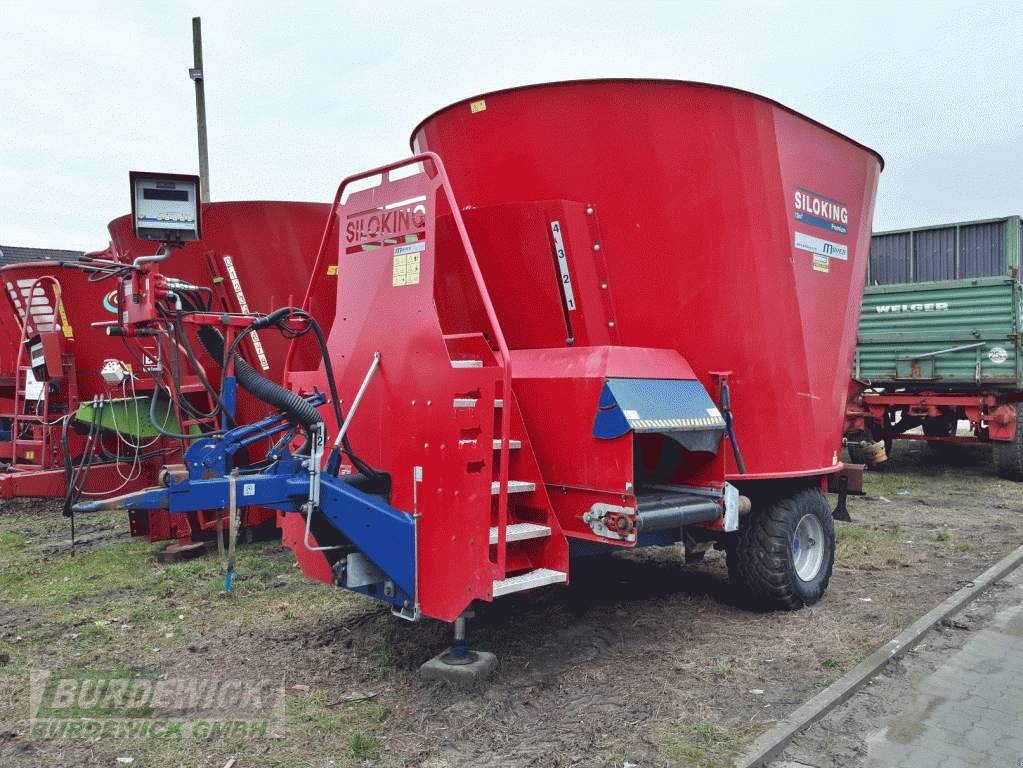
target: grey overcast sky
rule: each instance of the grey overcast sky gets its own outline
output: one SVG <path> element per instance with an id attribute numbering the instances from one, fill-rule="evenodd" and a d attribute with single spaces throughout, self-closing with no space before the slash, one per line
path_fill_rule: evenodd
<path id="1" fill-rule="evenodd" d="M 514 2 L 275 2 L 52 2 L 0 0 L 0 133 L 3 147 L 0 192 L 0 244 L 95 251 L 107 246 L 106 222 L 129 211 L 128 170 L 198 173 L 194 86 L 187 73 L 193 63 L 192 16 L 202 18 L 212 200 L 274 199 L 330 201 L 344 176 L 408 156 L 410 132 L 421 119 L 452 102 L 496 89 L 556 80 L 601 77 L 652 77 L 708 82 L 748 90 L 776 100 L 880 152 L 886 160 L 875 211 L 874 231 L 1023 214 L 1023 64 L 1019 44 L 1023 2 L 918 2 L 851 0 L 724 2 L 519 0 Z"/>

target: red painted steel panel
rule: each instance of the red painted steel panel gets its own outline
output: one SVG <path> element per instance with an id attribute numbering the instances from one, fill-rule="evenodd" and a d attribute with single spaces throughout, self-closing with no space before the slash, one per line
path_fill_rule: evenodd
<path id="1" fill-rule="evenodd" d="M 328 219 L 330 205 L 322 202 L 241 201 L 204 204 L 202 211 L 203 239 L 173 251 L 171 257 L 160 264 L 162 274 L 208 287 L 223 286 L 229 311 L 241 311 L 240 301 L 233 287 L 224 257 L 230 257 L 249 311 L 266 313 L 291 304 L 297 306 L 302 300 Z M 269 366 L 265 370 L 251 345 L 246 342 L 242 346 L 243 355 L 256 371 L 279 383 L 283 382 L 283 365 L 289 342 L 275 332 L 259 334 Z M 129 214 L 114 220 L 109 226 L 113 249 L 126 261 L 155 253 L 160 244 L 135 238 Z M 313 299 L 310 311 L 326 332 L 332 324 L 336 295 L 334 274 L 326 273 L 321 280 L 322 289 Z M 319 359 L 319 352 L 311 338 L 299 347 L 300 360 L 312 364 Z M 331 242 L 325 264 L 336 264 L 336 242 Z M 210 271 L 210 259 L 217 273 Z"/>
<path id="2" fill-rule="evenodd" d="M 74 269 L 61 267 L 56 261 L 40 261 L 6 266 L 0 269 L 0 278 L 5 294 L 12 290 L 29 290 L 33 282 L 41 277 L 52 276 L 60 286 L 60 304 L 56 307 L 63 354 L 74 354 L 79 400 L 89 400 L 94 395 L 103 394 L 107 391 L 100 373 L 105 359 L 112 356 L 110 348 L 115 346 L 123 350 L 121 341 L 108 339 L 103 329 L 95 328 L 91 324 L 111 320 L 114 316 L 104 308 L 105 295 L 115 287 L 113 280 L 102 283 L 89 282 L 88 275 Z M 9 294 L 4 304 L 6 313 L 18 312 L 19 324 L 24 307 L 16 311 Z M 51 306 L 55 300 L 51 283 L 45 282 L 45 299 Z M 17 345 L 20 334 L 20 324 L 15 326 L 12 335 Z M 17 361 L 16 356 L 11 362 L 10 372 L 2 375 L 12 375 Z M 11 322 L 16 322 L 12 315 Z"/>
<path id="3" fill-rule="evenodd" d="M 482 368 L 453 368 L 434 302 L 434 256 L 437 240 L 435 214 L 446 207 L 436 181 L 420 174 L 355 194 L 338 211 L 342 252 L 337 264 L 338 283 L 336 316 L 328 341 L 341 398 L 351 404 L 378 350 L 381 354 L 379 369 L 370 382 L 348 431 L 354 451 L 369 465 L 392 474 L 391 506 L 409 514 L 419 513 L 418 557 L 430 565 L 422 571 L 418 597 L 424 614 L 451 621 L 475 598 L 486 599 L 496 572 L 488 557 L 495 428 L 494 405 L 502 374 L 491 353 Z M 362 234 L 377 227 L 380 206 L 413 198 L 424 213 L 411 217 L 412 246 L 405 246 L 418 263 L 414 281 L 405 279 L 404 257 L 395 256 L 392 245 L 406 242 L 403 233 L 382 244 L 379 237 L 367 239 L 374 246 L 364 251 Z M 322 366 L 316 371 L 296 370 L 290 381 L 301 393 L 315 384 L 322 392 L 326 384 Z M 331 441 L 338 431 L 330 409 L 322 408 Z M 477 407 L 456 407 L 458 398 L 478 400 Z"/>
<path id="4" fill-rule="evenodd" d="M 204 205 L 203 240 L 176 250 L 160 266 L 165 275 L 215 289 L 215 307 L 233 312 L 242 311 L 242 301 L 234 287 L 229 261 L 248 311 L 267 312 L 301 300 L 310 277 L 331 206 L 322 203 L 244 201 Z M 107 337 L 105 330 L 92 325 L 116 320 L 116 279 L 90 283 L 87 274 L 50 261 L 6 266 L 0 274 L 15 283 L 51 274 L 60 282 L 62 297 L 63 352 L 75 355 L 78 400 L 70 406 L 109 393 L 100 373 L 104 360 L 112 357 L 133 365 L 142 340 Z M 253 368 L 277 383 L 283 383 L 283 365 L 289 342 L 274 331 L 259 336 L 266 367 L 249 341 L 242 344 L 241 351 Z M 129 261 L 155 253 L 160 243 L 135 239 L 130 214 L 108 224 L 112 242 L 108 252 L 92 255 Z M 6 478 L 2 487 L 5 495 L 15 488 L 23 495 L 61 496 L 65 493 L 63 472 L 32 477 L 33 471 L 24 471 L 16 479 Z M 336 297 L 333 274 L 325 274 L 322 283 L 330 288 L 314 297 L 310 310 L 327 333 L 332 322 Z M 236 407 L 240 423 L 251 423 L 268 414 L 271 408 L 239 389 Z M 91 471 L 86 490 L 90 492 L 118 487 L 124 482 L 113 467 Z M 299 345 L 299 359 L 316 363 L 320 355 L 312 334 Z M 194 348 L 207 371 L 216 373 L 212 381 L 219 382 L 219 370 L 195 343 Z M 139 393 L 152 391 L 152 383 L 145 375 L 135 382 Z M 254 508 L 248 522 L 259 524 L 271 514 Z M 5 353 L 0 377 L 13 376 L 14 360 L 8 363 Z M 327 264 L 336 263 L 336 242 L 329 243 Z M 7 390 L 0 379 L 0 407 L 8 405 Z M 5 321 L 5 334 L 0 335 L 0 350 L 9 330 Z M 195 521 L 201 530 L 216 528 Z M 159 458 L 146 462 L 147 474 L 149 465 L 160 463 Z M 134 488 L 139 484 L 133 480 L 124 488 Z"/>
<path id="5" fill-rule="evenodd" d="M 510 349 L 564 347 L 570 338 L 573 346 L 598 346 L 620 341 L 605 319 L 613 314 L 609 292 L 600 287 L 606 280 L 606 266 L 592 255 L 594 218 L 585 214 L 585 205 L 560 199 L 465 209 L 461 214 L 474 249 L 497 256 L 479 264 L 488 286 L 500 286 L 490 293 Z M 449 324 L 448 333 L 488 326 L 481 306 L 470 303 L 476 289 L 465 260 L 457 255 L 462 251 L 449 216 L 443 219 L 438 232 L 444 245 L 437 254 L 442 283 L 437 293 L 439 315 Z M 571 308 L 563 301 L 562 278 L 555 256 L 551 228 L 553 222 L 559 225 L 569 275 L 574 283 Z"/>
<path id="6" fill-rule="evenodd" d="M 18 345 L 20 337 L 20 325 L 8 303 L 0 301 L 0 380 L 13 376 L 18 356 Z"/>
<path id="7" fill-rule="evenodd" d="M 514 390 L 522 411 L 525 425 L 554 508 L 564 530 L 574 536 L 599 541 L 607 541 L 594 535 L 581 517 L 596 503 L 631 506 L 634 492 L 634 434 L 628 433 L 613 439 L 596 438 L 593 431 L 602 389 L 607 378 L 695 379 L 691 367 L 673 350 L 604 346 L 524 350 L 513 351 Z"/>
<path id="8" fill-rule="evenodd" d="M 733 371 L 730 382 L 737 437 L 750 477 L 779 477 L 833 471 L 838 460 L 847 384 L 853 355 L 875 193 L 882 160 L 876 153 L 770 100 L 731 89 L 683 82 L 606 80 L 559 83 L 492 93 L 450 106 L 427 118 L 413 133 L 413 149 L 436 152 L 444 162 L 460 206 L 480 209 L 554 199 L 592 205 L 598 225 L 599 262 L 605 263 L 614 315 L 594 317 L 602 308 L 581 306 L 575 313 L 614 328 L 624 346 L 675 349 L 687 359 L 708 391 L 718 396 L 710 371 Z M 479 261 L 514 258 L 516 252 L 489 247 L 481 240 Z M 492 294 L 515 291 L 515 285 L 488 285 Z M 729 476 L 736 476 L 729 449 Z"/>

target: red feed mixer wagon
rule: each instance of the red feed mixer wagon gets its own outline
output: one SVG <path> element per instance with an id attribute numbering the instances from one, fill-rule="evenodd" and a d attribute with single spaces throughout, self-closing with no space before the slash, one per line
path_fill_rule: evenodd
<path id="1" fill-rule="evenodd" d="M 107 338 L 103 329 L 95 326 L 113 317 L 107 294 L 113 285 L 91 281 L 86 273 L 52 260 L 9 265 L 0 270 L 5 300 L 1 302 L 6 336 L 13 340 L 3 362 L 3 395 L 0 399 L 0 418 L 4 427 L 0 448 L 0 459 L 10 464 L 0 476 L 0 498 L 65 496 L 70 476 L 85 494 L 144 488 L 154 482 L 169 446 L 157 434 L 139 431 L 139 402 L 151 395 L 152 383 L 140 380 L 133 391 L 115 393 L 104 378 L 103 370 L 108 351 L 116 342 Z M 98 432 L 91 416 L 99 414 L 94 406 L 99 397 L 111 403 L 106 425 Z M 111 398 L 119 394 L 116 407 Z"/>
<path id="2" fill-rule="evenodd" d="M 233 462 L 235 447 L 257 434 L 278 434 L 282 427 L 266 420 L 195 443 L 161 487 L 79 509 L 160 507 L 171 511 L 256 504 L 278 510 L 283 535 L 307 576 L 383 599 L 398 616 L 456 621 L 456 639 L 473 602 L 570 580 L 572 557 L 649 545 L 683 544 L 691 560 L 715 546 L 726 551 L 734 586 L 762 608 L 798 608 L 819 601 L 831 576 L 834 553 L 833 519 L 823 491 L 841 469 L 839 450 L 881 159 L 875 152 L 768 99 L 734 89 L 677 81 L 601 80 L 547 84 L 492 93 L 452 105 L 425 119 L 412 134 L 413 157 L 343 181 L 324 237 L 337 243 L 336 264 L 322 250 L 302 307 L 286 311 L 299 326 L 315 297 L 337 298 L 324 356 L 313 365 L 291 354 L 283 378 L 292 398 L 278 407 L 299 438 L 248 469 Z M 262 327 L 278 319 L 241 320 Z"/>
<path id="3" fill-rule="evenodd" d="M 154 390 L 158 391 L 156 424 L 191 437 L 215 427 L 217 420 L 179 412 L 180 400 L 187 400 L 201 413 L 211 413 L 215 404 L 179 345 L 169 346 L 166 338 L 145 335 L 109 336 L 107 327 L 117 322 L 120 283 L 111 272 L 154 255 L 161 243 L 135 237 L 130 214 L 109 223 L 110 248 L 74 262 L 42 262 L 4 267 L 0 272 L 8 299 L 5 332 L 13 338 L 4 357 L 2 415 L 13 428 L 0 444 L 0 460 L 12 463 L 0 477 L 0 495 L 49 497 L 113 495 L 154 485 L 163 466 L 181 461 L 183 441 L 163 437 L 152 423 L 150 407 Z M 259 201 L 204 204 L 202 242 L 186 242 L 175 252 L 173 274 L 176 279 L 209 289 L 203 293 L 212 310 L 223 312 L 265 312 L 304 294 L 331 206 L 323 203 Z M 215 534 L 216 511 L 204 510 L 181 514 L 156 509 L 134 511 L 130 520 L 132 534 L 154 540 L 179 539 L 178 546 L 188 549 L 194 536 Z M 280 379 L 290 340 L 273 333 L 244 343 L 237 352 L 257 372 Z M 34 396 L 24 388 L 30 365 L 31 343 L 41 320 L 46 349 L 56 352 L 56 364 L 37 369 L 48 385 Z M 189 330 L 187 340 L 200 369 L 219 395 L 220 368 Z M 237 398 L 234 417 L 246 423 L 264 418 L 272 407 L 241 390 Z M 334 298 L 312 301 L 313 315 L 329 327 L 334 307 Z M 251 528 L 274 519 L 273 511 L 247 507 L 243 525 Z M 22 339 L 26 307 L 31 319 Z"/>

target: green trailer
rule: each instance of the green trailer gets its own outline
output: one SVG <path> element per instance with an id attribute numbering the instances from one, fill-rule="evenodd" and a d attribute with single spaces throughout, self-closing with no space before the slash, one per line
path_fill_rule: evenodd
<path id="1" fill-rule="evenodd" d="M 867 286 L 864 292 L 847 421 L 846 442 L 853 462 L 881 465 L 894 440 L 923 440 L 936 449 L 949 442 L 991 442 L 997 471 L 1008 478 L 1023 479 L 1023 287 L 1020 280 L 1020 216 L 877 234 L 873 235 Z M 970 423 L 965 435 L 957 427 L 962 420 Z"/>

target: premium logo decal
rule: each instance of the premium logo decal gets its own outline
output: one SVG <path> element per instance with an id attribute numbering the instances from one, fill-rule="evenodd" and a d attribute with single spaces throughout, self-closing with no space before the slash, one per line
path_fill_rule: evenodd
<path id="1" fill-rule="evenodd" d="M 844 235 L 848 234 L 848 223 L 849 217 L 848 206 L 844 203 L 834 200 L 802 188 L 797 187 L 794 196 L 795 220 L 838 234 Z"/>

